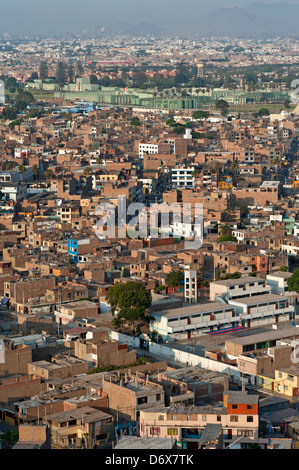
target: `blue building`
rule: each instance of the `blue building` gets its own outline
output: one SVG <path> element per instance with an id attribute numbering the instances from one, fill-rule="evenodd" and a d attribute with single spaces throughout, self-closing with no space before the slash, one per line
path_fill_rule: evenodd
<path id="1" fill-rule="evenodd" d="M 73 263 L 77 263 L 79 260 L 78 239 L 68 239 L 67 244 L 67 249 L 70 261 L 71 262 Z"/>

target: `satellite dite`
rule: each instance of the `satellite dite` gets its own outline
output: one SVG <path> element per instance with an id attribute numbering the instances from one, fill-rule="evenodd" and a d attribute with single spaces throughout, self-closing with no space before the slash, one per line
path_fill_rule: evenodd
<path id="1" fill-rule="evenodd" d="M 4 83 L 1 79 L 0 82 L 0 104 L 4 104 L 5 102 L 5 90 Z"/>

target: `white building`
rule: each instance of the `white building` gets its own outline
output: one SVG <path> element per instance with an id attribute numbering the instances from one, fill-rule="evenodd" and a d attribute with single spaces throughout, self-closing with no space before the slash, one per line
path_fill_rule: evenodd
<path id="1" fill-rule="evenodd" d="M 154 331 L 161 337 L 163 341 L 171 341 L 189 339 L 211 331 L 215 330 L 219 327 L 235 326 L 235 310 L 233 306 L 220 302 L 207 302 L 209 303 L 192 305 L 185 307 L 172 309 L 159 312 L 152 312 L 150 315 L 154 317 L 154 321 L 150 325 L 150 335 Z"/>
<path id="2" fill-rule="evenodd" d="M 286 295 L 284 294 L 290 295 L 289 288 L 287 282 L 287 281 L 292 275 L 291 273 L 287 272 L 276 272 L 266 276 L 266 281 L 267 285 L 271 287 L 271 291 L 273 294 Z"/>
<path id="3" fill-rule="evenodd" d="M 246 297 L 257 296 L 271 293 L 271 287 L 267 285 L 265 280 L 260 278 L 249 277 L 242 277 L 238 279 L 230 279 L 224 280 L 214 281 L 210 283 L 210 300 L 213 301 L 217 300 L 217 297 L 222 297 L 223 299 L 228 301 Z"/>
<path id="4" fill-rule="evenodd" d="M 158 154 L 158 144 L 150 143 L 139 143 L 139 158 L 143 158 L 144 156 L 144 154 Z"/>
<path id="5" fill-rule="evenodd" d="M 281 321 L 287 321 L 295 318 L 295 308 L 291 306 L 287 297 L 275 294 L 265 294 L 263 295 L 236 299 L 228 301 L 230 305 L 235 307 L 236 311 L 236 317 L 242 326 L 251 327 L 278 323 Z"/>
<path id="6" fill-rule="evenodd" d="M 177 167 L 172 169 L 171 172 L 171 183 L 173 188 L 180 187 L 188 188 L 188 187 L 192 188 L 194 186 L 195 178 L 193 174 L 194 170 L 194 167 L 186 167 L 180 166 L 182 167 Z"/>

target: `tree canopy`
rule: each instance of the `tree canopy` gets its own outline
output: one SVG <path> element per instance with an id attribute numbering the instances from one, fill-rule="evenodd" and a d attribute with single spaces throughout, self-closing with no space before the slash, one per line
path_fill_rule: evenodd
<path id="1" fill-rule="evenodd" d="M 287 282 L 289 289 L 290 292 L 294 292 L 299 293 L 299 269 L 295 269 L 291 277 L 287 280 Z"/>
<path id="2" fill-rule="evenodd" d="M 235 236 L 231 235 L 223 235 L 218 238 L 218 242 L 225 242 L 229 241 L 236 242 L 237 240 L 237 238 Z"/>
<path id="3" fill-rule="evenodd" d="M 184 280 L 184 275 L 182 272 L 178 271 L 173 271 L 169 273 L 168 273 L 166 277 L 166 282 L 169 287 L 174 288 L 180 285 L 180 282 Z"/>
<path id="4" fill-rule="evenodd" d="M 117 318 L 115 318 L 113 322 L 115 326 L 120 326 L 123 321 L 126 321 L 134 325 L 140 321 L 150 319 L 151 317 L 145 315 L 146 309 L 151 306 L 152 298 L 150 293 L 140 282 L 134 281 L 129 281 L 125 283 L 117 283 L 108 290 L 106 299 L 111 309 L 113 315 L 118 312 Z"/>

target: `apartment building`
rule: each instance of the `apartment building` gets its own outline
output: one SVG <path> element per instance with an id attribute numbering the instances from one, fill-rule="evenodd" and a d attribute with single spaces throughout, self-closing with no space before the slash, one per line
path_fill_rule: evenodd
<path id="1" fill-rule="evenodd" d="M 238 368 L 244 379 L 247 379 L 248 383 L 253 385 L 257 385 L 257 378 L 259 375 L 270 374 L 274 373 L 276 369 L 290 367 L 292 364 L 292 346 L 276 346 L 264 350 L 247 352 L 239 355 L 237 360 L 238 362 Z"/>
<path id="2" fill-rule="evenodd" d="M 85 340 L 76 340 L 74 346 L 74 355 L 79 358 L 83 359 L 94 367 L 98 367 L 100 368 L 112 365 L 115 366 L 123 366 L 134 363 L 137 358 L 137 354 L 136 350 L 128 351 L 128 348 L 126 344 L 121 344 L 113 340 L 100 340 L 89 339 Z"/>
<path id="3" fill-rule="evenodd" d="M 238 440 L 239 445 L 245 447 L 251 443 L 257 442 L 259 421 L 258 410 L 258 395 L 250 395 L 246 392 L 235 392 L 229 391 L 224 394 L 223 401 L 223 407 L 207 406 L 185 406 L 153 408 L 149 410 L 142 410 L 140 413 L 139 432 L 141 437 L 146 437 L 157 436 L 187 443 L 187 448 L 192 449 L 197 449 L 199 441 L 207 424 L 221 424 L 223 432 L 223 440 L 224 448 L 230 446 Z"/>
<path id="4" fill-rule="evenodd" d="M 139 158 L 144 158 L 144 154 L 158 154 L 158 148 L 159 148 L 158 144 L 150 143 L 139 143 L 138 152 Z"/>
<path id="5" fill-rule="evenodd" d="M 164 406 L 165 400 L 164 398 L 165 394 L 162 386 L 148 380 L 148 377 L 144 378 L 139 377 L 137 372 L 133 375 L 129 371 L 122 374 L 105 374 L 105 378 L 103 380 L 103 392 L 108 394 L 109 402 L 109 412 L 117 416 L 117 419 L 121 419 L 127 421 L 135 421 L 139 419 L 141 410 L 149 409 L 155 406 Z"/>
<path id="6" fill-rule="evenodd" d="M 73 302 L 57 305 L 54 314 L 56 323 L 60 325 L 76 326 L 75 320 L 82 318 L 96 318 L 99 312 L 99 307 L 96 303 L 86 300 L 81 301 Z"/>
<path id="7" fill-rule="evenodd" d="M 53 358 L 51 362 L 43 360 L 28 363 L 28 373 L 37 377 L 40 377 L 46 380 L 72 377 L 79 374 L 86 374 L 88 370 L 88 366 L 87 362 L 78 358 L 65 356 L 62 355 L 61 357 L 57 357 Z"/>
<path id="8" fill-rule="evenodd" d="M 220 327 L 225 327 L 234 326 L 237 321 L 235 317 L 235 310 L 233 306 L 218 302 L 208 302 L 210 303 L 192 305 L 181 308 L 177 308 L 169 310 L 151 313 L 154 319 L 150 326 L 150 333 L 156 331 L 158 336 L 164 341 L 172 341 L 185 339 L 189 339 L 204 333 L 213 331 Z"/>
<path id="9" fill-rule="evenodd" d="M 287 282 L 287 281 L 292 275 L 291 273 L 287 272 L 276 272 L 270 274 L 266 276 L 266 281 L 267 285 L 271 287 L 271 291 L 273 294 L 286 295 L 291 295 L 292 293 L 293 292 L 289 292 L 289 288 Z"/>
<path id="10" fill-rule="evenodd" d="M 179 166 L 181 167 L 176 167 L 171 170 L 171 182 L 172 188 L 177 188 L 181 187 L 186 188 L 191 188 L 194 186 L 195 178 L 193 173 L 194 171 L 194 167 L 189 167 Z"/>
<path id="11" fill-rule="evenodd" d="M 271 324 L 294 319 L 296 314 L 295 307 L 290 305 L 288 298 L 275 294 L 263 294 L 265 295 L 260 295 L 229 300 L 229 304 L 235 307 L 237 317 L 239 322 L 241 322 L 242 326 L 258 326 Z"/>
<path id="12" fill-rule="evenodd" d="M 265 294 L 269 294 L 271 291 L 271 287 L 267 285 L 266 280 L 259 278 L 249 277 L 242 277 L 238 279 L 230 279 L 210 282 L 210 300 L 215 301 L 219 297 L 224 299 L 233 300 L 242 298 L 255 296 Z"/>
<path id="13" fill-rule="evenodd" d="M 72 449 L 88 449 L 100 446 L 112 441 L 114 437 L 114 421 L 111 415 L 91 407 L 87 406 L 76 409 L 59 413 L 49 415 L 43 420 L 50 426 L 51 434 L 51 442 L 64 448 Z"/>

